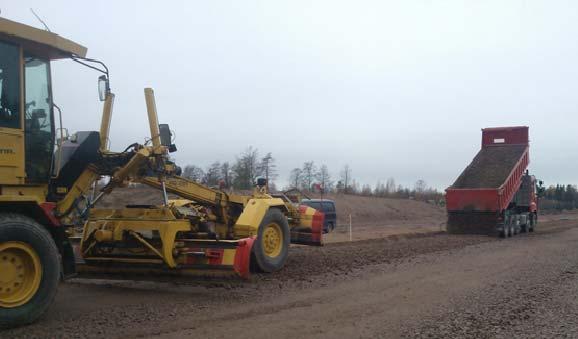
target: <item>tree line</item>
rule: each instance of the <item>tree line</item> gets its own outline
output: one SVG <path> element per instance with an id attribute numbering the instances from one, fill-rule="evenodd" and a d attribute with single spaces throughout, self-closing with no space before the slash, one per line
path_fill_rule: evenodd
<path id="1" fill-rule="evenodd" d="M 275 191 L 276 189 L 274 182 L 277 177 L 275 161 L 270 151 L 261 157 L 257 149 L 249 146 L 247 149 L 237 156 L 234 162 L 226 162 L 215 161 L 205 169 L 195 165 L 187 165 L 183 170 L 183 176 L 190 179 L 208 186 L 223 189 L 246 190 L 251 190 L 257 178 L 262 177 L 268 179 L 270 190 Z"/>
<path id="2" fill-rule="evenodd" d="M 555 186 L 552 185 L 545 189 L 540 200 L 540 205 L 538 206 L 542 209 L 554 209 L 558 210 L 578 208 L 578 190 L 576 186 L 571 184 L 565 185 L 558 184 Z"/>
<path id="3" fill-rule="evenodd" d="M 422 179 L 417 180 L 412 188 L 396 185 L 395 178 L 390 178 L 383 182 L 379 181 L 374 187 L 368 184 L 360 184 L 353 176 L 352 168 L 348 165 L 344 165 L 340 172 L 337 180 L 334 180 L 326 165 L 322 164 L 318 168 L 312 160 L 304 163 L 302 167 L 297 167 L 290 171 L 290 186 L 306 191 L 317 193 L 339 193 L 355 195 L 383 197 L 405 199 L 413 199 L 427 201 L 431 201 L 437 203 L 443 201 L 443 194 L 428 186 L 426 182 Z"/>
<path id="4" fill-rule="evenodd" d="M 374 186 L 367 184 L 361 184 L 354 178 L 352 169 L 348 164 L 344 165 L 335 177 L 325 164 L 318 165 L 313 161 L 305 161 L 301 167 L 295 167 L 290 171 L 288 185 L 282 189 L 296 188 L 311 193 L 334 193 L 406 199 L 413 199 L 441 203 L 443 199 L 443 194 L 435 189 L 428 186 L 424 179 L 417 180 L 413 187 L 405 187 L 396 183 L 394 178 L 390 178 L 383 182 L 379 182 Z M 243 191 L 252 189 L 257 178 L 261 177 L 266 178 L 269 184 L 269 190 L 273 192 L 278 191 L 275 182 L 278 176 L 275 160 L 270 151 L 261 157 L 257 148 L 249 147 L 235 157 L 234 162 L 227 162 L 215 161 L 205 169 L 194 165 L 187 165 L 183 171 L 183 176 L 211 187 Z"/>

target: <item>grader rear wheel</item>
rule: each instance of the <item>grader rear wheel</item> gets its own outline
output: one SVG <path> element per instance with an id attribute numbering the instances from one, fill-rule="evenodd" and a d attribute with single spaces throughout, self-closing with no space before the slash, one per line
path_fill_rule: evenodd
<path id="1" fill-rule="evenodd" d="M 290 240 L 290 236 L 288 224 L 285 215 L 278 209 L 272 208 L 268 210 L 259 227 L 257 238 L 253 246 L 253 251 L 254 267 L 258 270 L 264 272 L 274 272 L 280 270 L 284 265 L 288 255 Z"/>
<path id="2" fill-rule="evenodd" d="M 42 226 L 30 219 L 19 215 L 11 214 L 0 215 L 0 273 L 0 324 L 0 328 L 14 327 L 30 323 L 42 315 L 51 303 L 55 295 L 58 286 L 60 275 L 60 261 L 58 251 L 52 237 Z"/>

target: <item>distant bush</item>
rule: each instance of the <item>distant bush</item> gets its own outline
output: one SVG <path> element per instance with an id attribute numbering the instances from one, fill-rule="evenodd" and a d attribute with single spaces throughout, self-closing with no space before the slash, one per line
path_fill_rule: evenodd
<path id="1" fill-rule="evenodd" d="M 578 208 L 578 191 L 575 185 L 562 185 L 558 184 L 555 186 L 552 185 L 545 189 L 539 201 L 539 208 L 543 210 L 570 210 Z"/>

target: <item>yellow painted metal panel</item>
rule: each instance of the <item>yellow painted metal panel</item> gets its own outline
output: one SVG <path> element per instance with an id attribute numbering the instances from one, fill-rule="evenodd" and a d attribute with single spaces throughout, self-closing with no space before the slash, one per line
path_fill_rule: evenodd
<path id="1" fill-rule="evenodd" d="M 10 200 L 11 198 L 15 201 L 35 201 L 40 203 L 44 202 L 48 191 L 47 185 L 40 185 L 38 186 L 3 186 L 2 190 L 2 194 L 0 197 Z"/>
<path id="2" fill-rule="evenodd" d="M 15 195 L 0 195 L 0 203 L 13 202 L 30 202 L 38 204 L 43 203 L 44 199 L 40 200 L 38 196 L 33 196 L 25 195 L 21 196 Z"/>
<path id="3" fill-rule="evenodd" d="M 285 206 L 283 200 L 279 198 L 270 198 L 266 199 L 250 199 L 238 219 L 234 227 L 236 237 L 241 238 L 253 236 L 257 235 L 258 228 L 268 209 L 272 207 L 282 207 L 285 211 Z"/>
<path id="4" fill-rule="evenodd" d="M 20 43 L 22 40 L 36 44 L 44 45 L 52 48 L 49 57 L 54 59 L 57 58 L 61 58 L 71 54 L 77 55 L 82 57 L 86 56 L 87 51 L 86 47 L 64 38 L 54 33 L 39 29 L 3 18 L 0 18 L 0 34 L 6 35 L 5 37 Z"/>
<path id="5" fill-rule="evenodd" d="M 0 184 L 23 184 L 25 179 L 24 160 L 24 144 L 23 131 L 19 129 L 0 128 Z"/>
<path id="6" fill-rule="evenodd" d="M 234 265 L 234 261 L 236 252 L 236 249 L 225 249 L 223 254 L 222 265 Z"/>

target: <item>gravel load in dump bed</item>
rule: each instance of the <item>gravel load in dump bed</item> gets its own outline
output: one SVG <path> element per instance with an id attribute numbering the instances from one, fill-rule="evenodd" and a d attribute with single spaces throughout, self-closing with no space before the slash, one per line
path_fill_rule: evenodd
<path id="1" fill-rule="evenodd" d="M 515 165 L 521 158 L 527 146 L 524 145 L 508 146 L 497 146 L 485 147 L 480 150 L 470 165 L 465 169 L 452 186 L 452 188 L 460 189 L 469 188 L 497 188 L 504 183 Z"/>

